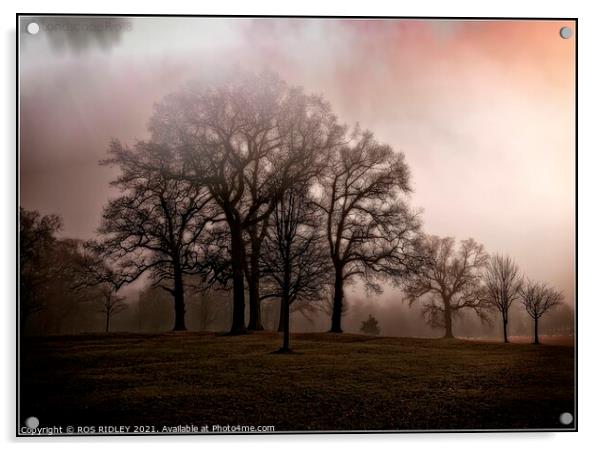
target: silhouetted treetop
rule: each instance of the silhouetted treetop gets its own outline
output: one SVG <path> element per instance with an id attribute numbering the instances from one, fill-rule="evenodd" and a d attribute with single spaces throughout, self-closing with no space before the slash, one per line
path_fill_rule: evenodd
<path id="1" fill-rule="evenodd" d="M 61 230 L 62 222 L 58 215 L 41 215 L 36 211 L 29 211 L 20 206 L 19 216 L 20 288 L 20 320 L 22 329 L 28 317 L 44 309 L 49 296 L 49 285 L 63 273 L 65 268 L 64 262 L 56 258 L 60 251 L 56 234 Z"/>
<path id="2" fill-rule="evenodd" d="M 103 211 L 102 221 L 99 230 L 102 239 L 95 244 L 96 251 L 116 269 L 125 283 L 132 282 L 145 273 L 149 273 L 154 284 L 163 288 L 173 294 L 176 313 L 176 330 L 184 330 L 184 275 L 202 273 L 210 270 L 205 253 L 209 251 L 204 244 L 211 240 L 210 226 L 218 219 L 218 211 L 207 188 L 191 182 L 185 177 L 182 163 L 174 149 L 168 145 L 139 141 L 132 149 L 113 140 L 109 152 L 110 157 L 102 162 L 106 165 L 117 166 L 121 173 L 112 184 L 120 189 L 122 195 L 110 201 Z"/>
<path id="3" fill-rule="evenodd" d="M 528 280 L 520 289 L 520 299 L 528 315 L 533 319 L 534 327 L 534 343 L 539 344 L 539 336 L 538 329 L 539 319 L 547 312 L 553 308 L 561 304 L 564 297 L 562 293 L 549 286 L 547 283 Z"/>
<path id="4" fill-rule="evenodd" d="M 390 146 L 379 143 L 370 132 L 357 129 L 350 136 L 349 142 L 334 149 L 319 177 L 320 194 L 316 204 L 325 216 L 326 235 L 335 276 L 334 288 L 332 332 L 339 332 L 345 283 L 360 277 L 371 290 L 380 291 L 379 280 L 386 278 L 397 283 L 414 270 L 419 258 L 416 249 L 420 224 L 418 213 L 411 210 L 407 203 L 407 196 L 410 192 L 410 172 L 402 153 L 394 152 Z"/>
<path id="5" fill-rule="evenodd" d="M 484 284 L 483 295 L 486 302 L 501 313 L 502 319 L 504 342 L 508 342 L 508 333 L 507 329 L 509 317 L 509 311 L 511 306 L 519 297 L 523 282 L 519 270 L 518 266 L 510 257 L 495 254 L 489 261 L 484 276 Z"/>
<path id="6" fill-rule="evenodd" d="M 488 321 L 487 312 L 491 305 L 483 298 L 483 287 L 482 274 L 487 264 L 489 258 L 482 245 L 471 239 L 461 241 L 460 245 L 456 248 L 454 239 L 450 237 L 442 238 L 435 236 L 425 236 L 421 244 L 422 254 L 422 263 L 418 271 L 413 273 L 406 279 L 405 292 L 410 305 L 419 300 L 424 300 L 423 312 L 430 326 L 445 328 L 445 337 L 452 337 L 452 318 L 464 309 L 471 309 L 484 321 Z"/>
<path id="7" fill-rule="evenodd" d="M 258 262 L 258 249 L 265 234 L 262 230 L 252 230 L 254 226 L 263 227 L 284 192 L 317 169 L 320 161 L 330 149 L 340 143 L 344 130 L 337 122 L 327 103 L 317 96 L 305 95 L 301 89 L 289 87 L 273 73 L 266 72 L 259 74 L 239 73 L 214 86 L 190 85 L 186 88 L 165 98 L 156 107 L 150 125 L 153 141 L 174 147 L 185 168 L 185 178 L 197 186 L 206 188 L 224 216 L 230 232 L 230 253 L 234 303 L 232 333 L 244 332 L 244 274 L 255 288 L 251 290 L 252 311 L 255 315 L 259 306 L 256 263 L 253 268 L 248 267 L 247 252 L 251 252 L 251 262 Z M 247 251 L 246 237 L 256 244 Z"/>

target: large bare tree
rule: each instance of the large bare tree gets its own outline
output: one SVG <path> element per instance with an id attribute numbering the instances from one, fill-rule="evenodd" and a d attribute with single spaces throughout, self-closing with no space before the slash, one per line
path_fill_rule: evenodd
<path id="1" fill-rule="evenodd" d="M 265 236 L 263 226 L 284 191 L 295 184 L 299 176 L 314 166 L 315 159 L 334 145 L 341 136 L 341 130 L 327 104 L 318 97 L 305 95 L 300 89 L 290 88 L 274 74 L 266 72 L 259 75 L 239 74 L 213 87 L 193 85 L 164 99 L 157 107 L 151 122 L 151 130 L 156 141 L 176 144 L 187 165 L 189 180 L 208 189 L 213 199 L 222 211 L 230 233 L 230 255 L 233 296 L 233 318 L 230 334 L 246 333 L 245 314 L 245 270 L 249 285 L 252 328 L 260 328 L 259 273 L 256 267 L 262 240 Z M 247 259 L 246 233 L 250 233 L 250 258 Z"/>
<path id="2" fill-rule="evenodd" d="M 334 275 L 334 294 L 332 302 L 331 332 L 342 333 L 341 321 L 344 302 L 344 286 L 357 278 L 361 278 L 369 289 L 380 290 L 379 280 L 385 278 L 397 281 L 413 271 L 416 263 L 415 243 L 420 224 L 416 213 L 411 211 L 406 202 L 406 197 L 411 191 L 409 182 L 410 173 L 402 153 L 393 151 L 392 147 L 377 142 L 371 133 L 355 130 L 346 145 L 338 146 L 329 156 L 329 162 L 320 175 L 320 194 L 317 204 L 323 215 L 327 239 Z"/>
<path id="3" fill-rule="evenodd" d="M 544 283 L 540 283 L 531 281 L 527 281 L 521 289 L 520 294 L 521 301 L 529 316 L 533 319 L 534 325 L 534 344 L 539 344 L 538 324 L 541 317 L 547 312 L 556 306 L 560 304 L 563 299 L 563 294 Z"/>
<path id="4" fill-rule="evenodd" d="M 495 254 L 490 260 L 484 274 L 484 296 L 486 301 L 494 308 L 499 311 L 502 317 L 503 333 L 504 342 L 508 344 L 508 328 L 509 310 L 514 301 L 519 298 L 522 285 L 522 278 L 520 274 L 518 265 L 509 257 Z"/>
<path id="5" fill-rule="evenodd" d="M 186 330 L 185 319 L 184 276 L 200 272 L 205 264 L 200 244 L 217 215 L 209 191 L 203 187 L 186 180 L 182 173 L 182 167 L 171 147 L 150 142 L 139 142 L 132 148 L 113 140 L 110 147 L 110 157 L 102 164 L 119 167 L 121 173 L 111 184 L 120 189 L 122 194 L 108 203 L 103 212 L 102 222 L 99 228 L 101 239 L 96 245 L 96 252 L 120 272 L 124 283 L 130 283 L 149 272 L 153 284 L 166 290 L 173 296 L 175 317 L 173 330 L 178 331 Z"/>
<path id="6" fill-rule="evenodd" d="M 445 332 L 445 338 L 453 338 L 452 320 L 454 316 L 458 314 L 463 310 L 471 309 L 483 320 L 487 320 L 487 309 L 491 307 L 484 299 L 482 295 L 482 273 L 489 260 L 483 246 L 472 239 L 462 241 L 456 250 L 454 239 L 449 237 L 425 236 L 422 244 L 423 260 L 419 271 L 412 273 L 406 282 L 405 292 L 411 305 L 419 300 L 424 301 L 423 313 L 431 327 L 444 328 Z"/>
<path id="7" fill-rule="evenodd" d="M 280 298 L 280 322 L 283 334 L 283 344 L 279 352 L 290 352 L 290 308 L 293 303 L 304 303 L 319 302 L 322 289 L 330 280 L 330 269 L 329 258 L 326 248 L 315 205 L 309 201 L 309 185 L 296 185 L 285 192 L 274 210 L 266 236 L 264 248 L 261 254 L 262 271 L 267 275 L 271 296 Z"/>

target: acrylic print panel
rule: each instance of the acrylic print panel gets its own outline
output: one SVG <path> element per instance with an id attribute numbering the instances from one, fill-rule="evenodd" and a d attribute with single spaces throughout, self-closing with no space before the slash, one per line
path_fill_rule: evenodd
<path id="1" fill-rule="evenodd" d="M 576 430 L 575 376 L 576 20 L 399 18 L 20 16 L 18 20 L 19 178 L 18 435 L 430 431 Z"/>

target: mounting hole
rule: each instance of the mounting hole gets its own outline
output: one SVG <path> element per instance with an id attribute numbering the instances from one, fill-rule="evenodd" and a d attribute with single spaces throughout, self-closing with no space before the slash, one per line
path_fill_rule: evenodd
<path id="1" fill-rule="evenodd" d="M 571 28 L 569 27 L 562 27 L 560 30 L 560 36 L 564 39 L 568 39 L 572 36 L 573 32 Z"/>
<path id="2" fill-rule="evenodd" d="M 25 420 L 25 424 L 28 428 L 33 429 L 37 428 L 38 427 L 40 423 L 38 418 L 31 416 L 33 417 L 29 417 Z"/>
<path id="3" fill-rule="evenodd" d="M 573 416 L 571 413 L 567 412 L 563 413 L 562 413 L 559 418 L 561 424 L 566 425 L 570 425 L 573 421 Z"/>
<path id="4" fill-rule="evenodd" d="M 40 28 L 37 22 L 32 22 L 27 25 L 27 32 L 30 34 L 35 35 L 39 33 Z"/>

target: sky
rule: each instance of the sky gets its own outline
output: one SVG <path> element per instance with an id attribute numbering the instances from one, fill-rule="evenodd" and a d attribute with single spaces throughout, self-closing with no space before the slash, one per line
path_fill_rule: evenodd
<path id="1" fill-rule="evenodd" d="M 377 139 L 404 153 L 412 172 L 412 206 L 423 209 L 422 218 L 426 233 L 480 241 L 490 253 L 510 254 L 529 278 L 546 281 L 564 292 L 567 303 L 573 304 L 575 253 L 575 39 L 561 39 L 559 31 L 562 26 L 575 27 L 570 21 L 502 21 L 186 18 L 72 19 L 42 19 L 38 35 L 20 34 L 20 202 L 23 207 L 63 216 L 63 236 L 93 238 L 104 203 L 117 194 L 109 186 L 115 169 L 97 166 L 113 137 L 129 144 L 148 136 L 146 126 L 156 101 L 194 79 L 213 83 L 231 69 L 273 70 L 289 83 L 325 97 L 342 122 L 373 130 Z"/>

